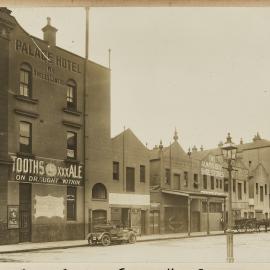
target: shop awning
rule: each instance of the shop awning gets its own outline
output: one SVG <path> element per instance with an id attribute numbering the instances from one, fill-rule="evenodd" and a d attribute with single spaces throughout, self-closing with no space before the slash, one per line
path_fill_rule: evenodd
<path id="1" fill-rule="evenodd" d="M 187 197 L 189 197 L 189 194 L 183 192 L 171 190 L 162 190 L 162 193 L 170 194 L 175 195 Z"/>

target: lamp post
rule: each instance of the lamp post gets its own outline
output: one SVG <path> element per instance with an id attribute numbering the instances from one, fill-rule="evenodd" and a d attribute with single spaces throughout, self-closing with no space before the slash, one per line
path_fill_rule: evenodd
<path id="1" fill-rule="evenodd" d="M 236 160 L 236 157 L 237 147 L 232 141 L 232 137 L 231 139 L 230 133 L 228 133 L 227 140 L 223 146 L 221 148 L 223 157 L 227 162 L 228 168 L 227 166 L 228 174 L 228 217 L 226 234 L 227 240 L 227 261 L 228 263 L 232 263 L 234 262 L 233 249 L 233 238 L 232 209 L 232 172 L 233 168 L 232 166 L 232 162 Z"/>

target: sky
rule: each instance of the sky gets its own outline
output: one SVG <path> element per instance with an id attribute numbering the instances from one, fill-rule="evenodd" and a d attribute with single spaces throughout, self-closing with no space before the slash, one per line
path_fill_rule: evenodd
<path id="1" fill-rule="evenodd" d="M 175 128 L 178 130 L 179 142 L 186 151 L 195 145 L 199 148 L 202 144 L 205 149 L 216 147 L 220 141 L 224 141 L 229 131 L 234 142 L 239 143 L 241 136 L 244 142 L 250 142 L 258 131 L 262 138 L 270 139 L 270 127 L 269 123 L 270 105 L 270 8 L 249 8 L 179 7 L 163 8 L 90 8 L 90 43 L 89 51 L 91 60 L 108 67 L 109 57 L 108 49 L 111 49 L 111 132 L 113 137 L 122 131 L 124 127 L 131 129 L 142 142 L 152 148 L 162 140 L 165 146 L 172 142 Z M 85 8 L 41 8 L 9 7 L 21 26 L 30 34 L 42 38 L 41 28 L 46 25 L 46 17 L 50 16 L 52 25 L 57 28 L 57 45 L 82 56 L 85 54 L 84 42 L 85 38 Z"/>

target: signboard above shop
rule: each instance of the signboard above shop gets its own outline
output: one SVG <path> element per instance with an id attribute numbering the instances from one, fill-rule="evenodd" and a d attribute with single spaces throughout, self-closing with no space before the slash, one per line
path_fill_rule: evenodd
<path id="1" fill-rule="evenodd" d="M 12 155 L 11 158 L 13 161 L 12 171 L 12 175 L 11 180 L 14 181 L 36 183 L 51 184 L 66 185 L 70 185 L 79 186 L 83 184 L 83 166 L 79 164 L 64 162 L 66 161 L 52 159 L 42 158 L 34 158 L 15 156 Z"/>
<path id="2" fill-rule="evenodd" d="M 208 158 L 208 159 L 202 161 L 201 164 L 201 174 L 211 176 L 223 178 L 224 176 L 224 171 L 222 165 L 222 158 L 218 157 L 220 156 L 209 155 Z"/>

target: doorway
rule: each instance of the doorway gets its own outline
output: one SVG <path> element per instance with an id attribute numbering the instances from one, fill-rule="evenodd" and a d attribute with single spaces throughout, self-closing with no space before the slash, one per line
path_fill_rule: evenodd
<path id="1" fill-rule="evenodd" d="M 19 231 L 19 241 L 22 242 L 30 242 L 31 240 L 31 220 L 32 222 L 31 215 L 31 209 L 32 205 L 31 200 L 31 184 L 20 183 L 19 186 L 19 205 L 20 213 L 19 218 L 20 216 L 20 223 L 19 221 L 20 226 Z"/>
<path id="2" fill-rule="evenodd" d="M 129 208 L 122 208 L 121 211 L 121 222 L 124 227 L 129 227 L 131 226 L 130 221 L 130 213 Z"/>

